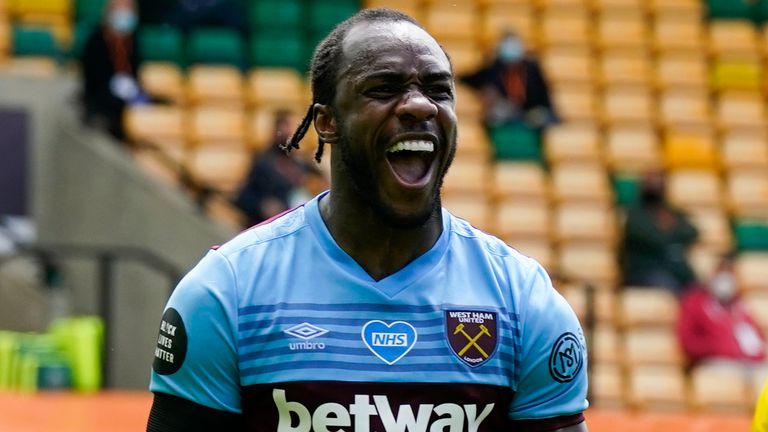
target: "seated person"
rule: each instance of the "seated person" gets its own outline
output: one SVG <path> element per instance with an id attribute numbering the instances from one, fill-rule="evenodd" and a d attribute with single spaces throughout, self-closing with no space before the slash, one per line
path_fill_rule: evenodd
<path id="1" fill-rule="evenodd" d="M 729 254 L 722 258 L 714 274 L 706 284 L 695 286 L 682 296 L 677 332 L 683 351 L 692 365 L 707 362 L 720 362 L 742 364 L 746 366 L 754 366 L 766 359 L 766 342 L 763 332 L 746 309 L 740 297 L 734 272 L 734 254 Z"/>

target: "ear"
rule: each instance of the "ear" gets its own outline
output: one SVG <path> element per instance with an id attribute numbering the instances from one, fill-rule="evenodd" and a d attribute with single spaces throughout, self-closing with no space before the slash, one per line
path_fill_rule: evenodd
<path id="1" fill-rule="evenodd" d="M 320 139 L 324 142 L 330 144 L 334 144 L 338 139 L 337 121 L 336 120 L 333 109 L 328 105 L 316 103 L 314 106 L 313 114 L 313 118 L 315 129 Z"/>

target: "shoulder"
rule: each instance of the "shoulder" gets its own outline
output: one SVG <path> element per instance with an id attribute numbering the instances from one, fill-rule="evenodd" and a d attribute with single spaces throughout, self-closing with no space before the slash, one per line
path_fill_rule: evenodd
<path id="1" fill-rule="evenodd" d="M 288 241 L 293 241 L 307 225 L 304 206 L 299 206 L 276 216 L 266 221 L 252 227 L 242 232 L 229 241 L 219 246 L 214 247 L 220 254 L 229 259 L 241 254 L 265 249 L 276 244 L 284 243 Z"/>

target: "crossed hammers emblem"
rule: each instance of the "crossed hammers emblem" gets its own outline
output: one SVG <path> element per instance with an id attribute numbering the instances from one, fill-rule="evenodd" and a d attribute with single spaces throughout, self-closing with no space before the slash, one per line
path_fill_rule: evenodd
<path id="1" fill-rule="evenodd" d="M 488 358 L 489 356 L 477 343 L 480 337 L 485 336 L 492 336 L 488 329 L 485 325 L 481 324 L 479 326 L 480 332 L 473 337 L 468 334 L 464 329 L 464 323 L 459 323 L 456 327 L 454 331 L 454 335 L 461 333 L 469 341 L 458 353 L 459 357 L 460 356 L 464 355 L 469 348 L 474 347 L 477 349 L 484 358 Z"/>

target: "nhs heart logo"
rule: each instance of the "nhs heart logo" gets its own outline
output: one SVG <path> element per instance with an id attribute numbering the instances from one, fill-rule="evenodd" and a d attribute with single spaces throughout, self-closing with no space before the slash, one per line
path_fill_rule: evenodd
<path id="1" fill-rule="evenodd" d="M 393 364 L 402 358 L 412 349 L 416 342 L 417 338 L 417 333 L 414 327 L 409 323 L 402 321 L 396 321 L 389 324 L 379 320 L 373 320 L 368 322 L 364 325 L 361 333 L 363 340 L 366 345 L 376 356 L 389 365 Z"/>

